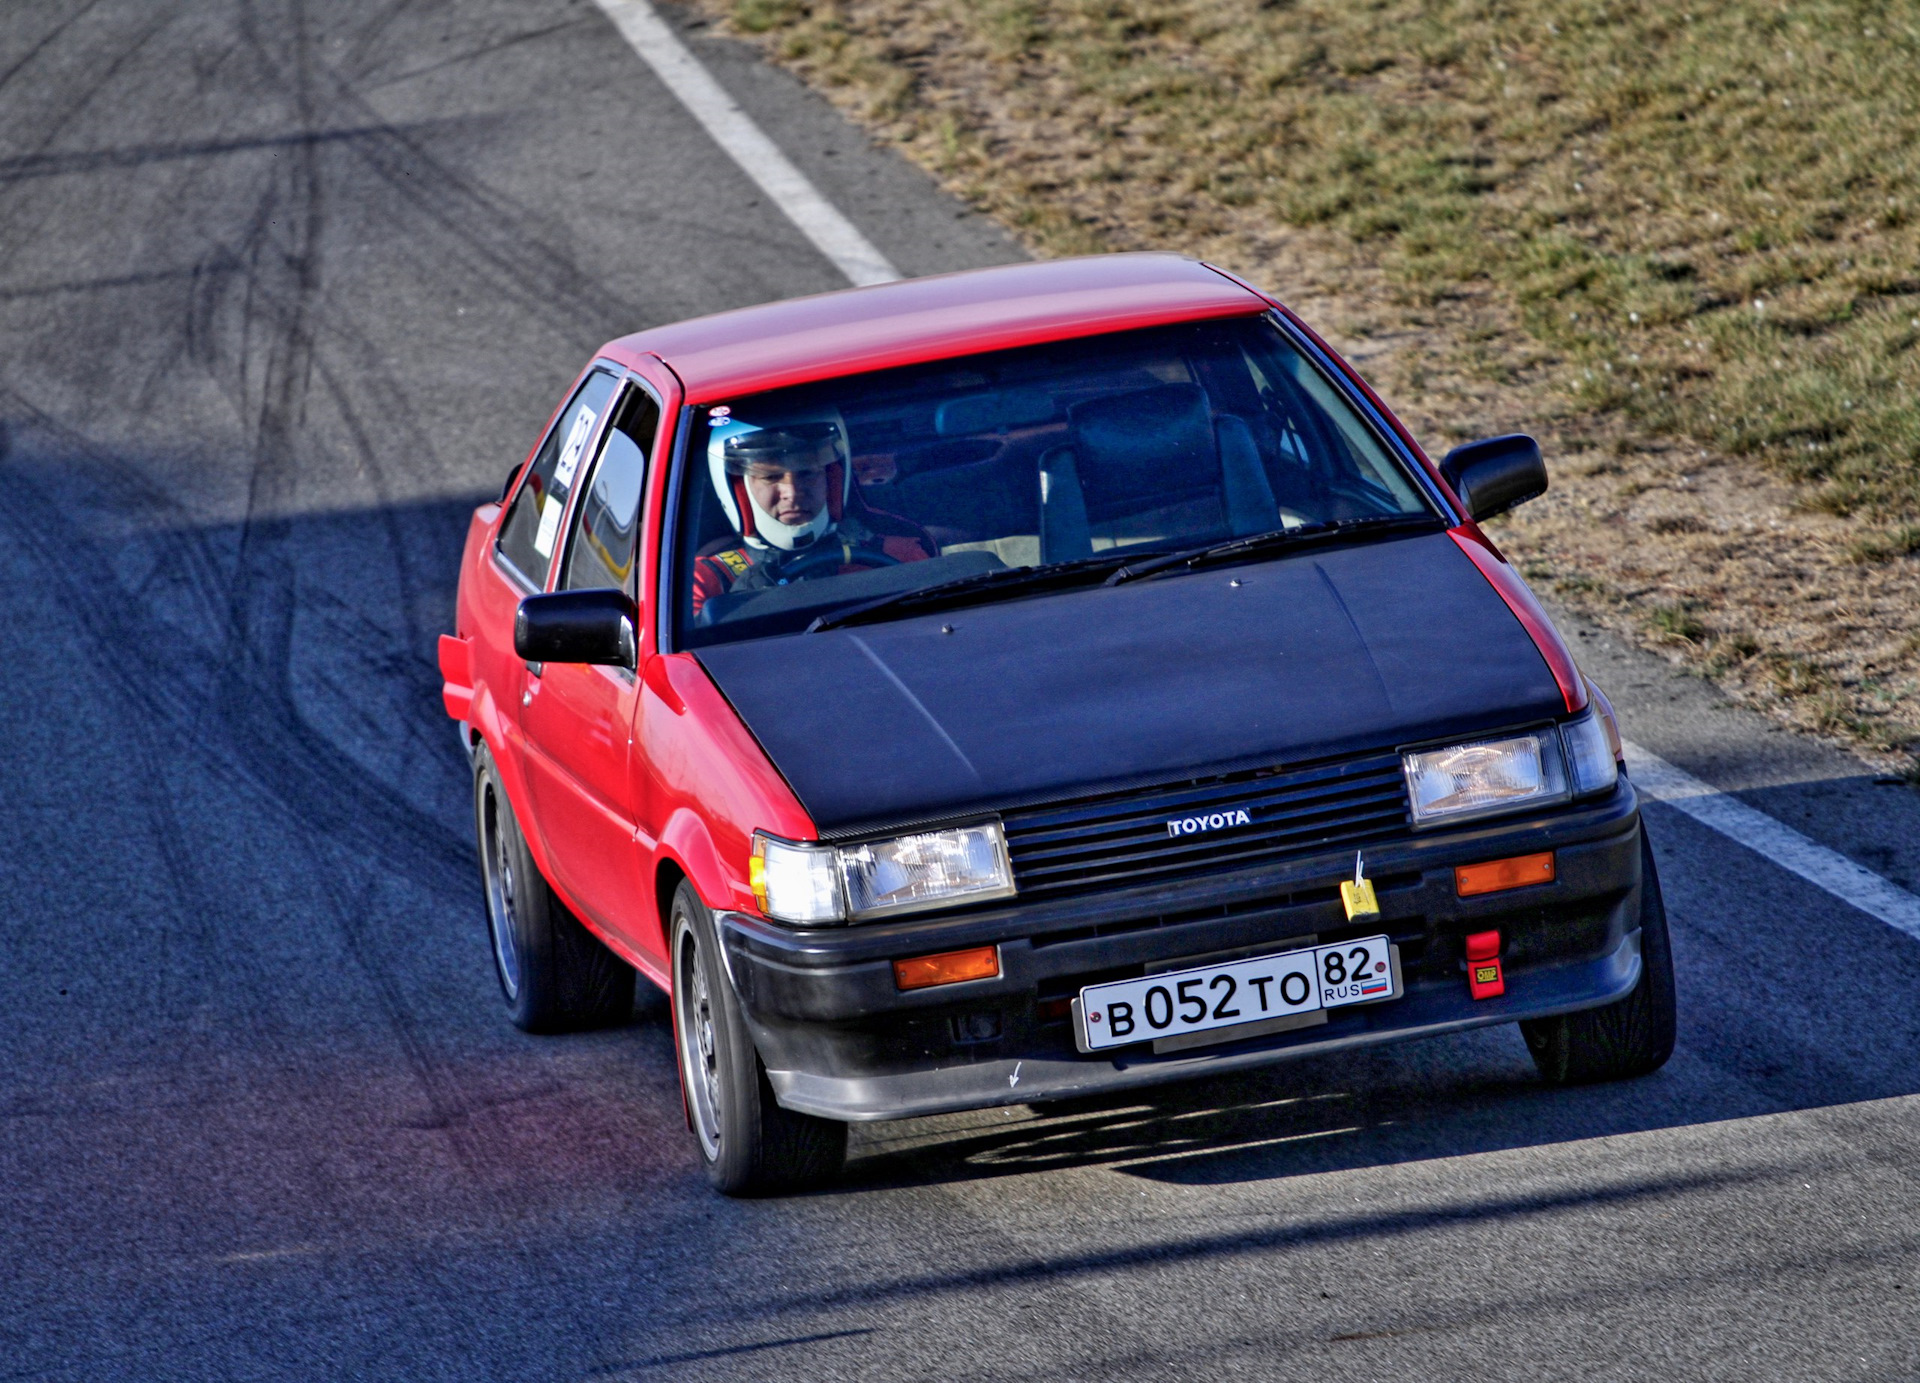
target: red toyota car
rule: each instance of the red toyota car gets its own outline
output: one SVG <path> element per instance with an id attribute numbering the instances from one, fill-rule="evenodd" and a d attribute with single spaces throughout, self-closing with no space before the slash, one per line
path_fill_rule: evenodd
<path id="1" fill-rule="evenodd" d="M 798 1186 L 832 1174 L 843 1160 L 847 1123 L 1102 1092 L 1515 1020 L 1548 1081 L 1608 1080 L 1657 1069 L 1674 1043 L 1674 989 L 1661 895 L 1609 707 L 1478 522 L 1544 491 L 1547 477 L 1532 439 L 1510 435 L 1457 448 L 1436 468 L 1353 370 L 1278 301 L 1209 266 L 1171 255 L 1125 255 L 1000 268 L 783 302 L 648 330 L 608 344 L 587 366 L 498 500 L 475 511 L 461 567 L 455 632 L 439 644 L 445 703 L 471 756 L 489 940 L 509 1018 L 535 1032 L 623 1020 L 638 974 L 669 992 L 689 1126 L 713 1182 L 732 1194 Z"/>

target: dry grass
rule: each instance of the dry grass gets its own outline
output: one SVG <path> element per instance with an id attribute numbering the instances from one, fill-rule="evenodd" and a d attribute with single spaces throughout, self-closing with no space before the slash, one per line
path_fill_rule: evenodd
<path id="1" fill-rule="evenodd" d="M 1555 490 L 1499 532 L 1545 589 L 1791 720 L 1877 751 L 1910 750 L 1920 733 L 1920 89 L 1920 12 L 1875 4 L 1655 3 L 1503 0 L 694 0 L 710 14 L 760 42 L 1044 255 L 1154 246 L 1198 253 L 1269 284 L 1338 339 L 1431 444 L 1516 426 L 1543 435 L 1555 468 Z"/>

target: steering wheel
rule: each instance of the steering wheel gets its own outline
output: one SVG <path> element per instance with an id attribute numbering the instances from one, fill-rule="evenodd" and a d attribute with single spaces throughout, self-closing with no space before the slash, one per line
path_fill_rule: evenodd
<path id="1" fill-rule="evenodd" d="M 837 543 L 831 542 L 804 554 L 781 568 L 779 578 L 782 583 L 811 578 L 818 575 L 836 573 L 839 566 L 846 565 L 872 567 L 899 565 L 901 560 L 875 548 L 859 547 L 844 549 Z"/>

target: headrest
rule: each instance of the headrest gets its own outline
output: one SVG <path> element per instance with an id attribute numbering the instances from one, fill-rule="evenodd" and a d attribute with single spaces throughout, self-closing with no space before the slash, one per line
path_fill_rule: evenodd
<path id="1" fill-rule="evenodd" d="M 1012 389 L 993 393 L 971 395 L 943 401 L 935 411 L 935 432 L 942 437 L 962 436 L 1050 422 L 1055 416 L 1055 404 L 1051 394 L 1031 389 Z"/>
<path id="2" fill-rule="evenodd" d="M 1155 508 L 1220 490 L 1221 477 L 1207 397 L 1199 385 L 1172 384 L 1087 400 L 1069 409 L 1072 439 L 1089 518 L 1094 523 L 1146 508 Z"/>

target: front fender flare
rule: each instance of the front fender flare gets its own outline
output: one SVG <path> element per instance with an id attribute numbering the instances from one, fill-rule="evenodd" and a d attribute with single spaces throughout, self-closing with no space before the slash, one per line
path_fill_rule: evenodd
<path id="1" fill-rule="evenodd" d="M 660 838 L 656 851 L 655 884 L 661 877 L 660 871 L 670 864 L 692 883 L 702 902 L 712 911 L 723 911 L 751 904 L 751 895 L 744 880 L 733 878 L 726 869 L 706 823 L 694 810 L 683 806 L 672 813 Z M 664 907 L 660 919 L 663 935 L 666 921 Z"/>

